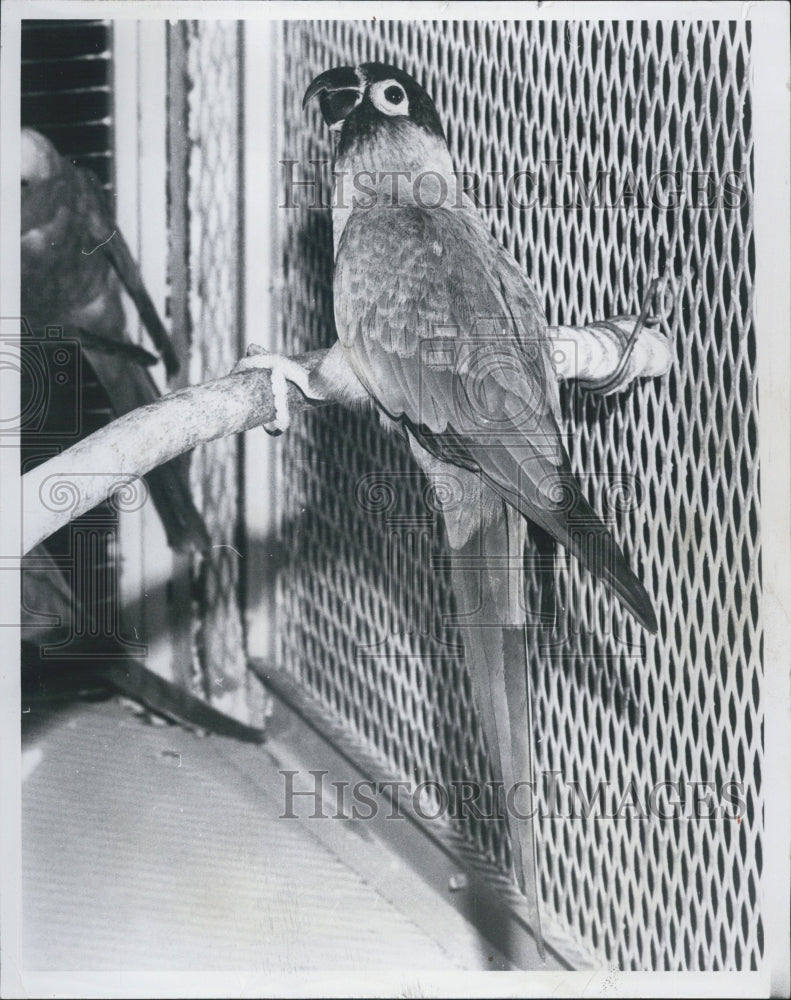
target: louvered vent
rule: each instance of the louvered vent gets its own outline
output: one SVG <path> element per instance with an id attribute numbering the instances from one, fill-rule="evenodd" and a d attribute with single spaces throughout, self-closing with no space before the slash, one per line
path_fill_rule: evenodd
<path id="1" fill-rule="evenodd" d="M 76 165 L 92 169 L 108 189 L 112 189 L 113 179 L 112 90 L 112 30 L 108 21 L 24 21 L 22 27 L 21 66 L 21 118 L 23 126 L 29 126 L 46 135 L 63 155 L 70 157 Z"/>
<path id="2" fill-rule="evenodd" d="M 43 133 L 74 165 L 94 170 L 112 197 L 114 175 L 112 111 L 112 30 L 108 21 L 34 21 L 22 22 L 21 57 L 21 124 Z M 30 469 L 106 424 L 112 416 L 107 396 L 78 351 L 71 349 L 63 356 L 59 342 L 37 342 L 29 354 L 23 354 L 22 391 L 23 414 L 27 412 L 36 377 L 47 378 L 48 403 L 22 431 L 21 454 L 23 469 Z M 74 593 L 83 605 L 93 610 L 97 621 L 106 619 L 109 610 L 111 583 L 117 572 L 116 537 L 117 515 L 108 503 L 102 505 L 49 538 L 45 546 L 71 580 Z M 100 654 L 103 642 L 93 628 L 75 619 L 74 626 L 82 651 L 87 643 Z M 24 663 L 36 658 L 40 646 L 23 644 Z M 36 359 L 44 363 L 37 375 Z M 58 630 L 58 639 L 65 638 L 65 630 Z"/>

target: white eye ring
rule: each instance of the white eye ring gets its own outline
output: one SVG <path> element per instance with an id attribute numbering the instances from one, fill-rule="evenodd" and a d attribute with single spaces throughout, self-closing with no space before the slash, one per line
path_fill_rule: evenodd
<path id="1" fill-rule="evenodd" d="M 381 112 L 389 116 L 407 116 L 409 112 L 409 102 L 403 86 L 393 79 L 374 83 L 369 88 L 369 95 L 374 106 Z M 397 93 L 401 97 L 393 100 Z"/>

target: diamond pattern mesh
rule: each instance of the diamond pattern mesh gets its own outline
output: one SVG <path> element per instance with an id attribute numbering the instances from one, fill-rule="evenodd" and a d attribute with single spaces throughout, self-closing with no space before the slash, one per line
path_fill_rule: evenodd
<path id="1" fill-rule="evenodd" d="M 240 357 L 240 261 L 238 164 L 239 136 L 239 25 L 234 22 L 199 21 L 177 26 L 185 30 L 187 93 L 188 181 L 187 188 L 189 228 L 187 259 L 190 274 L 189 311 L 192 334 L 190 381 L 196 383 L 227 374 Z M 239 558 L 236 535 L 239 516 L 239 444 L 237 438 L 226 438 L 197 449 L 190 468 L 195 499 L 205 519 L 213 545 L 202 566 L 202 603 L 197 641 L 201 678 L 213 702 L 233 714 L 246 718 L 246 668 L 239 600 Z"/>
<path id="2" fill-rule="evenodd" d="M 561 176 L 577 169 L 590 182 L 601 169 L 623 182 L 677 170 L 687 191 L 694 171 L 713 171 L 721 186 L 709 207 L 662 210 L 627 197 L 618 208 L 483 207 L 492 229 L 533 276 L 551 321 L 576 324 L 638 310 L 651 277 L 666 273 L 669 292 L 663 323 L 677 354 L 671 374 L 606 400 L 565 388 L 562 396 L 572 463 L 654 597 L 660 624 L 658 637 L 645 639 L 625 613 L 560 553 L 554 583 L 567 614 L 556 635 L 533 644 L 532 673 L 538 769 L 559 771 L 591 794 L 599 780 L 644 799 L 656 782 L 743 780 L 748 805 L 742 821 L 715 819 L 546 819 L 539 828 L 540 887 L 545 917 L 597 960 L 627 969 L 755 969 L 763 950 L 760 903 L 762 707 L 755 340 L 753 324 L 749 27 L 742 23 L 288 22 L 282 26 L 282 156 L 299 162 L 298 177 L 313 176 L 309 160 L 330 158 L 330 137 L 316 110 L 304 116 L 299 103 L 309 80 L 329 66 L 382 59 L 417 75 L 437 102 L 458 167 L 482 175 L 540 169 L 543 161 L 562 161 Z M 373 417 L 330 409 L 299 418 L 282 453 L 282 538 L 287 556 L 278 584 L 281 665 L 388 765 L 413 781 L 488 777 L 485 749 L 457 636 L 441 626 L 453 603 L 448 577 L 438 561 L 444 545 L 421 480 L 401 442 L 382 433 Z M 282 210 L 282 347 L 288 354 L 333 343 L 330 212 L 302 208 Z M 501 866 L 508 864 L 507 838 L 502 823 L 465 820 L 461 829 L 482 854 Z M 725 204 L 721 184 L 728 171 L 742 172 L 745 198 Z M 640 487 L 625 499 L 612 484 L 634 482 Z M 496 203 L 497 181 L 491 177 L 483 199 Z M 529 580 L 531 599 L 538 600 L 539 580 Z"/>

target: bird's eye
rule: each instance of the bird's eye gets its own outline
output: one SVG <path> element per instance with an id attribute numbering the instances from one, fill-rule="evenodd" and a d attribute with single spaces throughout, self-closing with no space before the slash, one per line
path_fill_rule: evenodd
<path id="1" fill-rule="evenodd" d="M 391 79 L 373 83 L 369 89 L 370 98 L 374 106 L 382 113 L 389 116 L 409 116 L 409 103 L 405 89 L 396 81 Z"/>

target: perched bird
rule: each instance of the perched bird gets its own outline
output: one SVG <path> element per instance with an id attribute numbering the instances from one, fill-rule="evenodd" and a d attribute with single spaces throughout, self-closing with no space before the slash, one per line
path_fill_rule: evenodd
<path id="1" fill-rule="evenodd" d="M 374 404 L 384 422 L 405 433 L 417 462 L 448 503 L 443 511 L 467 662 L 495 776 L 508 789 L 533 777 L 526 644 L 529 639 L 524 598 L 524 548 L 529 523 L 561 544 L 612 591 L 649 632 L 657 627 L 650 599 L 573 476 L 560 431 L 559 394 L 549 355 L 546 319 L 536 291 L 518 264 L 493 237 L 469 198 L 460 196 L 441 121 L 431 97 L 411 76 L 390 65 L 367 63 L 324 71 L 307 89 L 302 106 L 318 96 L 324 120 L 338 135 L 333 223 L 335 252 L 334 305 L 338 340 L 312 377 L 268 355 L 244 361 L 271 369 L 276 399 L 283 400 L 282 378 L 296 383 L 306 395 L 338 397 L 353 405 Z M 539 926 L 533 822 L 511 814 L 508 821 L 515 872 Z M 287 426 L 287 414 L 277 413 L 275 431 Z"/>
<path id="2" fill-rule="evenodd" d="M 169 376 L 178 371 L 178 361 L 169 336 L 146 289 L 134 258 L 108 211 L 105 194 L 97 177 L 89 170 L 76 168 L 56 150 L 49 140 L 32 129 L 24 128 L 21 135 L 21 299 L 23 316 L 37 335 L 47 326 L 60 326 L 79 341 L 83 353 L 106 394 L 116 417 L 157 399 L 161 395 L 147 368 L 158 359 L 126 337 L 121 287 L 128 292 L 152 341 L 161 356 Z M 152 497 L 166 531 L 168 542 L 174 549 L 208 548 L 209 540 L 205 525 L 192 500 L 186 462 L 180 459 L 161 466 L 146 476 Z"/>

